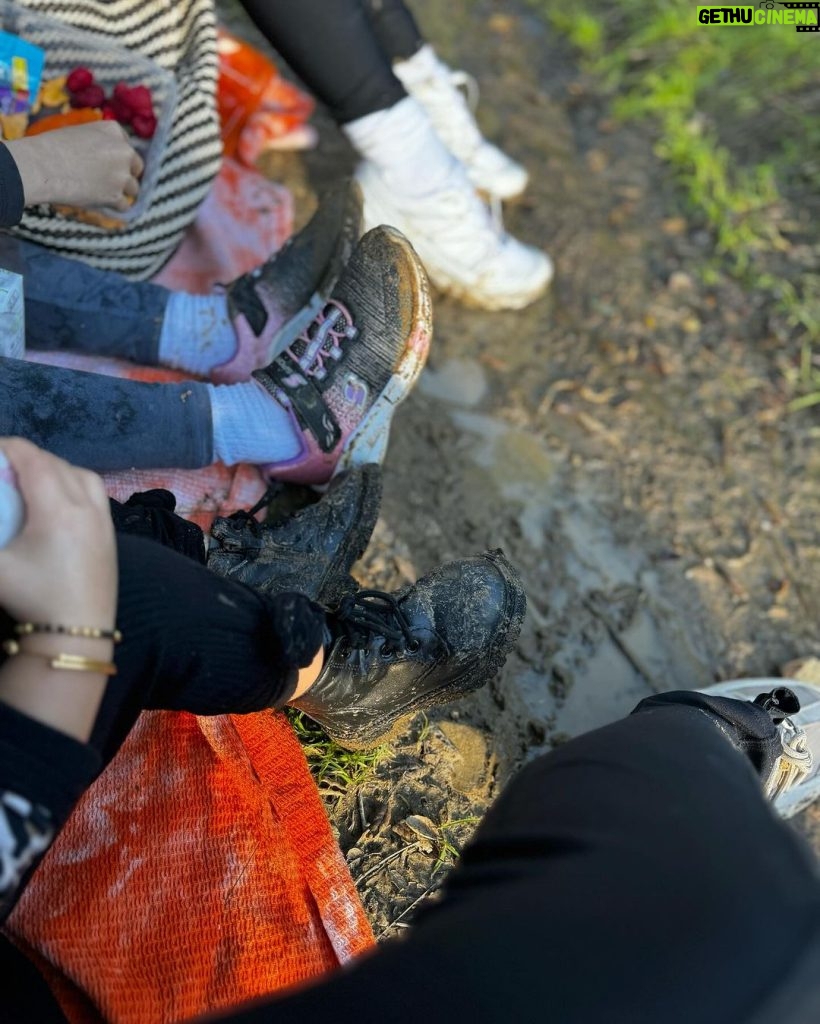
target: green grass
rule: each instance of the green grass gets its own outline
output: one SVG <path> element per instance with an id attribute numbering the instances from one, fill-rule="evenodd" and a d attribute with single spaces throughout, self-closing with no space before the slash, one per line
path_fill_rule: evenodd
<path id="1" fill-rule="evenodd" d="M 747 288 L 766 291 L 805 352 L 793 385 L 800 393 L 790 406 L 794 411 L 820 403 L 820 378 L 811 349 L 820 345 L 820 294 L 812 268 L 782 271 L 783 256 L 790 248 L 789 233 L 806 233 L 797 216 L 800 198 L 820 192 L 820 122 L 815 109 L 820 88 L 820 55 L 814 35 L 797 33 L 792 26 L 757 26 L 744 29 L 700 26 L 691 0 L 588 0 L 560 7 L 549 0 L 528 0 L 579 50 L 583 67 L 611 97 L 613 113 L 620 119 L 648 120 L 656 127 L 656 154 L 670 167 L 691 215 L 714 233 L 716 259 L 702 271 L 708 283 L 727 273 L 742 281 Z"/>
<path id="2" fill-rule="evenodd" d="M 358 787 L 370 776 L 377 766 L 389 756 L 389 748 L 384 746 L 368 751 L 350 751 L 341 747 L 328 737 L 322 729 L 303 714 L 293 709 L 287 709 L 286 713 L 303 748 L 312 774 L 321 792 L 326 796 L 343 795 L 348 789 Z"/>
<path id="3" fill-rule="evenodd" d="M 464 843 L 470 836 L 481 818 L 475 816 L 469 816 L 464 818 L 447 820 L 437 826 L 440 838 L 438 842 L 438 857 L 431 874 L 435 875 L 444 865 L 450 866 L 457 860 L 461 853 Z"/>

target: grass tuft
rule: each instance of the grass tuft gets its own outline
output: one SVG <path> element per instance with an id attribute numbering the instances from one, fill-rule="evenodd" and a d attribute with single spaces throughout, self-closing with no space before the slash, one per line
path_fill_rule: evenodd
<path id="1" fill-rule="evenodd" d="M 390 754 L 389 746 L 382 746 L 370 751 L 349 751 L 335 743 L 317 724 L 296 709 L 287 708 L 286 714 L 303 748 L 312 774 L 321 792 L 326 796 L 342 795 L 350 789 L 361 785 Z"/>

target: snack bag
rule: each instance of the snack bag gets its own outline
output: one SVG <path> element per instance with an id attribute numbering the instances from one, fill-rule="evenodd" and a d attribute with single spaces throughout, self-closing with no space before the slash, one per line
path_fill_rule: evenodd
<path id="1" fill-rule="evenodd" d="M 17 36 L 4 32 L 0 32 L 0 114 L 24 114 L 28 112 L 36 100 L 39 91 L 45 58 L 43 49 Z"/>

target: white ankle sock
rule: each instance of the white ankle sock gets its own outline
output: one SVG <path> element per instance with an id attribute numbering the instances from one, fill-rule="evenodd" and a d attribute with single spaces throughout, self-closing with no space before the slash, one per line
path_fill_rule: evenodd
<path id="1" fill-rule="evenodd" d="M 255 379 L 248 382 L 222 386 L 208 385 L 212 409 L 214 459 L 230 465 L 242 462 L 261 464 L 294 458 L 300 452 L 302 444 L 290 415 Z"/>
<path id="2" fill-rule="evenodd" d="M 453 176 L 461 166 L 441 141 L 423 108 L 410 96 L 391 107 L 365 116 L 345 125 L 344 130 L 353 145 L 361 155 L 379 167 L 387 183 L 403 195 L 420 197 L 452 184 Z"/>
<path id="3" fill-rule="evenodd" d="M 196 295 L 173 291 L 167 304 L 162 326 L 159 345 L 159 361 L 161 365 L 180 370 L 200 376 L 207 376 L 217 366 L 230 360 L 235 354 L 237 347 L 237 337 L 228 315 L 226 296 L 218 294 L 210 295 Z"/>

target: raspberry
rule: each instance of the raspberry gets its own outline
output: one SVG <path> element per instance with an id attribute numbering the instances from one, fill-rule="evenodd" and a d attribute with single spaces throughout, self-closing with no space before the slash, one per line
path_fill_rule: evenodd
<path id="1" fill-rule="evenodd" d="M 114 86 L 113 95 L 116 99 L 126 104 L 131 107 L 130 95 L 131 93 L 131 87 L 125 81 L 120 81 Z"/>
<path id="2" fill-rule="evenodd" d="M 153 116 L 154 113 L 151 94 L 148 88 L 143 85 L 138 85 L 130 90 L 129 99 L 130 104 L 135 113 L 145 116 Z"/>
<path id="3" fill-rule="evenodd" d="M 105 100 L 104 90 L 98 85 L 93 84 L 87 86 L 81 90 L 72 93 L 70 100 L 72 108 L 101 108 Z"/>
<path id="4" fill-rule="evenodd" d="M 121 124 L 130 124 L 134 115 L 133 110 L 125 102 L 115 95 L 111 99 L 108 103 L 115 119 Z"/>
<path id="5" fill-rule="evenodd" d="M 88 87 L 94 84 L 94 77 L 92 72 L 87 68 L 81 66 L 74 69 L 68 76 L 66 80 L 66 88 L 71 93 L 76 93 L 84 90 Z"/>
<path id="6" fill-rule="evenodd" d="M 102 110 L 102 116 L 103 120 L 110 120 L 108 121 L 118 120 L 112 104 L 108 101 L 103 103 Z"/>
<path id="7" fill-rule="evenodd" d="M 148 139 L 152 138 L 156 130 L 157 124 L 156 116 L 137 114 L 133 118 L 131 125 L 134 132 L 139 138 Z"/>

